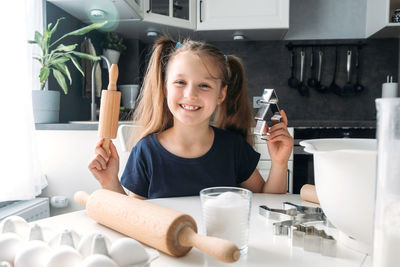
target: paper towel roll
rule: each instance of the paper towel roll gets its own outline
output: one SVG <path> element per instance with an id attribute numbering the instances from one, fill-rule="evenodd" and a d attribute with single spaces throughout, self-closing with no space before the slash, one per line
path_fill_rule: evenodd
<path id="1" fill-rule="evenodd" d="M 382 86 L 382 98 L 389 98 L 398 97 L 398 83 L 383 83 Z"/>

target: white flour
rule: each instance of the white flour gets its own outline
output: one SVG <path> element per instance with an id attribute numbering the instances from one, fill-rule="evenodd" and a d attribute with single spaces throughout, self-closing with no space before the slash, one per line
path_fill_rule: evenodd
<path id="1" fill-rule="evenodd" d="M 236 244 L 241 249 L 246 248 L 248 238 L 249 208 L 249 200 L 236 193 L 230 192 L 226 192 L 213 199 L 207 199 L 203 204 L 203 221 L 206 230 L 206 234 L 210 236 L 214 236 L 229 240 Z"/>

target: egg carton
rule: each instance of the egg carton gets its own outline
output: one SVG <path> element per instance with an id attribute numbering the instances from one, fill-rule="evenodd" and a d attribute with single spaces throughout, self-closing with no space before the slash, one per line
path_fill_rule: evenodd
<path id="1" fill-rule="evenodd" d="M 95 267 L 99 266 L 112 267 L 150 267 L 152 261 L 159 257 L 158 251 L 151 249 L 146 249 L 137 241 L 131 238 L 124 237 L 111 242 L 109 238 L 101 233 L 95 232 L 89 233 L 81 236 L 75 231 L 70 229 L 66 229 L 60 232 L 55 232 L 48 228 L 42 227 L 37 224 L 29 225 L 22 217 L 16 216 L 10 216 L 0 222 L 0 267 L 29 267 L 33 266 L 54 267 Z"/>
<path id="2" fill-rule="evenodd" d="M 274 234 L 288 236 L 291 240 L 291 245 L 295 247 L 301 247 L 306 251 L 315 252 L 325 256 L 335 257 L 337 252 L 337 241 L 332 236 L 327 234 L 323 229 L 318 229 L 316 225 L 322 225 L 330 227 L 333 227 L 327 219 L 321 208 L 317 207 L 309 207 L 298 205 L 288 202 L 283 202 L 283 209 L 273 209 L 263 205 L 259 206 L 259 214 L 270 220 L 279 221 L 273 223 Z"/>

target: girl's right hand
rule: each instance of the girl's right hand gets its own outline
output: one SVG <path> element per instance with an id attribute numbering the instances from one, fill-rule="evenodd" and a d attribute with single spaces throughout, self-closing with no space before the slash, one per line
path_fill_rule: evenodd
<path id="1" fill-rule="evenodd" d="M 95 155 L 91 162 L 90 162 L 88 167 L 94 176 L 99 182 L 103 188 L 113 190 L 113 188 L 117 188 L 121 186 L 118 178 L 119 166 L 119 157 L 115 146 L 111 140 L 110 143 L 110 154 L 108 157 L 106 152 L 102 146 L 104 139 L 101 139 L 97 144 L 95 150 Z"/>

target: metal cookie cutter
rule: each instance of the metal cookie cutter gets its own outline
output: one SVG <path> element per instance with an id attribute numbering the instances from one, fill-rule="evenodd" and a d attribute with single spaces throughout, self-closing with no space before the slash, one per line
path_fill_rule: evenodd
<path id="1" fill-rule="evenodd" d="M 304 224 L 295 225 L 291 227 L 292 246 L 299 247 L 303 247 L 305 251 L 315 252 L 325 256 L 335 257 L 337 253 L 337 241 L 331 236 L 326 234 L 325 230 L 320 230 L 313 226 L 307 226 L 307 223 L 302 223 Z"/>
<path id="2" fill-rule="evenodd" d="M 278 99 L 274 89 L 264 89 L 263 93 L 262 98 L 259 102 L 260 102 L 261 106 L 255 116 L 256 122 L 257 120 L 256 126 L 254 130 L 254 134 L 259 135 L 262 137 L 260 138 L 267 140 L 266 135 L 264 135 L 264 129 L 265 125 L 267 122 L 267 116 L 268 110 L 272 110 L 272 116 L 270 119 L 272 123 L 273 124 L 277 124 L 275 123 L 281 122 L 282 118 L 279 107 L 278 106 Z"/>
<path id="3" fill-rule="evenodd" d="M 327 225 L 328 221 L 321 208 L 317 207 L 309 207 L 298 205 L 288 202 L 283 202 L 283 209 L 271 209 L 264 205 L 259 206 L 259 213 L 268 219 L 280 221 L 273 223 L 274 231 L 274 235 L 288 235 L 292 240 L 292 246 L 303 247 L 305 251 L 317 252 L 327 256 L 336 256 L 336 240 L 331 236 L 327 235 L 324 230 L 319 230 L 310 224 L 322 223 Z"/>

